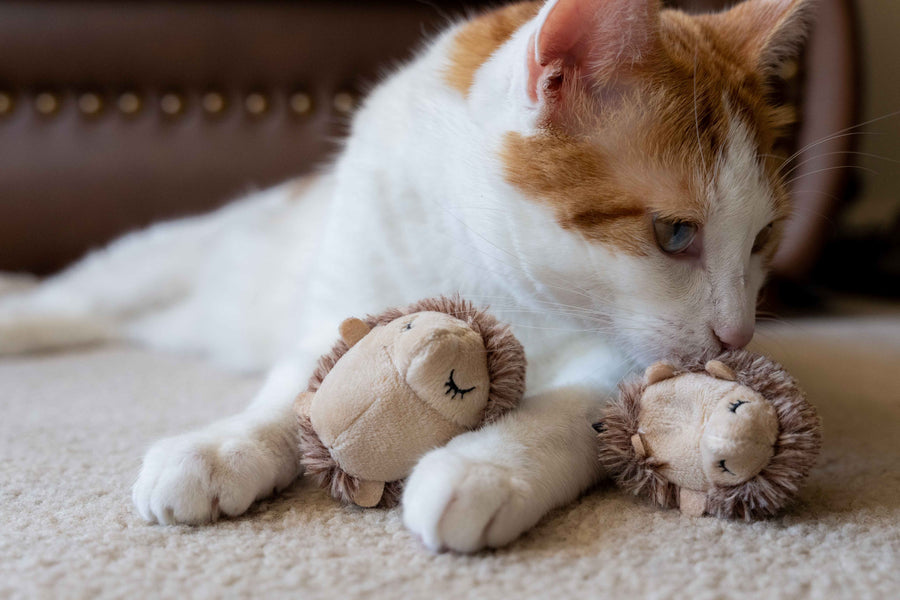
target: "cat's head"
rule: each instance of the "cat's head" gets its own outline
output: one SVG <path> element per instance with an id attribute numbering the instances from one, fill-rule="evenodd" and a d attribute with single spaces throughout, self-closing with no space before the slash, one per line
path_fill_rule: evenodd
<path id="1" fill-rule="evenodd" d="M 671 355 L 713 355 L 725 348 L 742 348 L 752 339 L 758 295 L 788 213 L 787 196 L 770 155 L 775 138 L 791 118 L 771 103 L 770 74 L 800 44 L 811 12 L 807 0 L 749 0 L 723 13 L 699 16 L 661 9 L 658 0 L 553 0 L 530 7 L 539 13 L 519 34 L 526 36 L 521 94 L 536 117 L 533 131 L 506 133 L 501 157 L 507 182 L 554 217 L 559 253 L 551 236 L 523 251 L 558 285 L 567 280 L 585 292 L 630 354 L 643 362 Z"/>

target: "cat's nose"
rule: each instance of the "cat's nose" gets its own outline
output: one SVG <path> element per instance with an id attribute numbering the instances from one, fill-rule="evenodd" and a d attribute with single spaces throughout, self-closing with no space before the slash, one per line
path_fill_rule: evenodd
<path id="1" fill-rule="evenodd" d="M 719 341 L 725 350 L 743 349 L 752 340 L 754 333 L 754 327 L 751 323 L 750 325 L 721 325 L 714 327 L 714 334 Z"/>

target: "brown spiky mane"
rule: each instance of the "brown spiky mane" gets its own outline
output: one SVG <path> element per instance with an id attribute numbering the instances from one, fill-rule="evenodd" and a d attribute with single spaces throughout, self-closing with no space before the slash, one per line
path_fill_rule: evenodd
<path id="1" fill-rule="evenodd" d="M 730 367 L 737 376 L 737 382 L 756 391 L 774 407 L 779 423 L 779 433 L 772 458 L 759 474 L 741 484 L 730 487 L 715 487 L 707 493 L 706 512 L 714 516 L 749 520 L 773 516 L 796 497 L 801 483 L 809 473 L 818 455 L 821 445 L 820 419 L 793 377 L 779 364 L 763 356 L 742 350 L 726 352 L 716 359 Z M 602 431 L 598 435 L 601 463 L 614 474 L 618 484 L 628 492 L 646 497 L 662 507 L 678 508 L 679 487 L 666 479 L 660 472 L 663 462 L 652 457 L 638 457 L 630 441 L 639 428 L 640 401 L 646 385 L 640 377 L 621 383 L 619 397 L 610 403 L 605 414 Z M 679 373 L 691 372 L 705 373 L 705 361 L 676 364 Z"/>
<path id="2" fill-rule="evenodd" d="M 487 365 L 490 383 L 487 403 L 479 427 L 495 421 L 518 404 L 524 395 L 526 363 L 524 349 L 507 326 L 501 323 L 484 309 L 478 309 L 469 301 L 456 297 L 442 296 L 419 301 L 404 308 L 392 308 L 378 315 L 370 315 L 364 320 L 370 328 L 387 324 L 408 314 L 427 311 L 444 313 L 463 321 L 482 337 L 487 355 Z M 341 469 L 318 437 L 308 416 L 300 416 L 300 449 L 306 474 L 312 477 L 323 488 L 329 489 L 331 495 L 345 503 L 352 503 L 352 497 L 359 485 L 359 480 Z M 350 347 L 340 339 L 328 353 L 321 357 L 309 381 L 307 391 L 316 392 L 330 371 Z M 379 507 L 390 507 L 398 504 L 402 491 L 402 481 L 387 482 Z"/>

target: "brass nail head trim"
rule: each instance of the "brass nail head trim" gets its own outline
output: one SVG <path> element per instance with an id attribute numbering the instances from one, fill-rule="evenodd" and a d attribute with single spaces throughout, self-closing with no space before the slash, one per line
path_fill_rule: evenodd
<path id="1" fill-rule="evenodd" d="M 212 115 L 217 115 L 223 113 L 227 105 L 226 100 L 223 94 L 215 91 L 205 93 L 201 101 L 202 106 L 205 112 Z"/>
<path id="2" fill-rule="evenodd" d="M 11 93 L 4 91 L 0 91 L 0 116 L 4 116 L 8 115 L 12 113 L 15 107 L 15 102 Z"/>
<path id="3" fill-rule="evenodd" d="M 312 97 L 308 94 L 304 92 L 296 92 L 289 97 L 289 106 L 293 112 L 299 115 L 307 115 L 311 113 L 313 109 L 313 104 Z"/>
<path id="4" fill-rule="evenodd" d="M 781 65 L 779 72 L 780 77 L 785 80 L 789 80 L 794 79 L 798 75 L 799 71 L 799 65 L 798 61 L 794 60 L 788 60 Z"/>
<path id="5" fill-rule="evenodd" d="M 41 115 L 48 116 L 55 114 L 60 110 L 61 102 L 59 95 L 49 92 L 40 92 L 35 96 L 34 105 L 36 111 Z"/>
<path id="6" fill-rule="evenodd" d="M 128 91 L 130 92 L 125 92 L 120 95 L 117 102 L 118 107 L 121 112 L 127 115 L 135 115 L 142 109 L 142 101 L 140 97 L 137 93 Z"/>
<path id="7" fill-rule="evenodd" d="M 254 116 L 260 116 L 269 110 L 269 102 L 265 95 L 258 93 L 250 93 L 245 97 L 244 105 L 247 112 Z"/>
<path id="8" fill-rule="evenodd" d="M 165 115 L 172 116 L 176 116 L 184 112 L 185 106 L 185 100 L 179 93 L 169 92 L 162 95 L 160 99 L 160 108 Z"/>
<path id="9" fill-rule="evenodd" d="M 333 99 L 333 107 L 338 113 L 347 114 L 354 110 L 356 103 L 356 98 L 352 93 L 344 91 L 336 93 Z"/>
<path id="10" fill-rule="evenodd" d="M 77 104 L 79 109 L 85 116 L 95 116 L 101 113 L 103 109 L 103 99 L 99 94 L 91 92 L 87 92 L 78 97 Z"/>

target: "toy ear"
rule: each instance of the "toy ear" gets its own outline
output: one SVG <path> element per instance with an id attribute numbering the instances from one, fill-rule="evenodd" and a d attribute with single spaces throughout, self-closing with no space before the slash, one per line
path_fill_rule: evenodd
<path id="1" fill-rule="evenodd" d="M 371 328 L 363 321 L 357 318 L 348 318 L 342 322 L 339 328 L 339 332 L 342 339 L 350 348 L 371 331 Z"/>
<path id="2" fill-rule="evenodd" d="M 676 370 L 674 366 L 668 363 L 662 362 L 656 362 L 645 370 L 644 378 L 646 385 L 651 385 L 675 376 Z"/>
<path id="3" fill-rule="evenodd" d="M 309 417 L 311 405 L 314 395 L 315 396 L 314 392 L 303 392 L 295 398 L 293 406 L 295 414 L 301 417 Z"/>
<path id="4" fill-rule="evenodd" d="M 720 361 L 716 360 L 711 360 L 705 364 L 705 370 L 711 375 L 716 378 L 728 381 L 736 381 L 737 377 L 734 371 L 729 367 Z"/>

